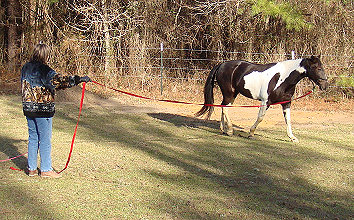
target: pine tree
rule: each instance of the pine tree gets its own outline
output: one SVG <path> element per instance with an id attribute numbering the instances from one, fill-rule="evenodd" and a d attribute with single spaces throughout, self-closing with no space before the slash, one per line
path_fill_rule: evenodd
<path id="1" fill-rule="evenodd" d="M 252 11 L 254 15 L 259 14 L 260 14 L 264 16 L 264 18 L 271 17 L 279 18 L 285 22 L 287 30 L 288 29 L 294 29 L 298 31 L 302 29 L 308 29 L 312 27 L 313 26 L 309 23 L 305 21 L 304 17 L 300 11 L 296 6 L 291 4 L 287 2 L 277 2 L 273 0 L 249 0 L 252 5 Z"/>

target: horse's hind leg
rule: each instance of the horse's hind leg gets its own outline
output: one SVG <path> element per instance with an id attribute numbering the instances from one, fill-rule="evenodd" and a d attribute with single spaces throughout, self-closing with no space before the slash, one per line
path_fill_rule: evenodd
<path id="1" fill-rule="evenodd" d="M 231 136 L 233 135 L 233 126 L 230 118 L 228 112 L 228 107 L 221 107 L 221 117 L 220 128 L 223 133 L 228 135 Z M 226 105 L 231 105 L 231 103 L 230 103 Z"/>
<path id="2" fill-rule="evenodd" d="M 250 129 L 250 132 L 249 137 L 253 137 L 254 135 L 254 133 L 256 129 L 259 124 L 263 119 L 267 109 L 268 109 L 268 106 L 266 106 L 266 102 L 263 102 L 262 100 L 262 105 L 259 110 L 258 116 L 256 121 Z"/>
<path id="3" fill-rule="evenodd" d="M 220 128 L 223 133 L 228 135 L 231 136 L 233 135 L 233 125 L 230 118 L 228 112 L 228 108 L 230 107 L 221 107 L 221 115 Z M 235 95 L 227 96 L 229 98 L 224 98 L 226 97 L 225 94 L 222 102 L 221 105 L 225 105 L 228 106 L 232 104 L 235 99 L 235 98 L 237 95 L 236 93 Z"/>

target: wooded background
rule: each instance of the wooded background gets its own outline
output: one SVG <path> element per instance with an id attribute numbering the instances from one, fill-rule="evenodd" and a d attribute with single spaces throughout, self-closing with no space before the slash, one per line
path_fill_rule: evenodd
<path id="1" fill-rule="evenodd" d="M 103 0 L 1 0 L 0 19 L 0 42 L 2 50 L 0 52 L 0 78 L 19 77 L 20 68 L 28 59 L 35 44 L 42 42 L 51 46 L 53 51 L 50 64 L 58 73 L 69 74 L 88 75 L 114 86 L 124 84 L 121 78 L 125 76 L 140 76 L 138 85 L 143 86 L 152 78 L 160 74 L 160 67 L 166 78 L 200 79 L 204 81 L 209 70 L 216 64 L 226 60 L 241 59 L 262 63 L 269 62 L 277 62 L 291 58 L 291 51 L 295 52 L 297 58 L 321 54 L 322 61 L 335 91 L 347 93 L 352 98 L 353 86 L 353 29 L 354 25 L 353 12 L 353 0 L 226 0 L 222 1 L 160 0 L 123 1 Z M 164 46 L 164 52 L 160 51 L 161 42 Z M 152 83 L 149 87 L 154 88 L 156 84 Z"/>

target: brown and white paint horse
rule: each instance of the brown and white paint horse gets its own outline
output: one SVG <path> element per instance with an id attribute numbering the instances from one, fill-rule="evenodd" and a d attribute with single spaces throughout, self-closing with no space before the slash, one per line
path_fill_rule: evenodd
<path id="1" fill-rule="evenodd" d="M 250 129 L 250 137 L 254 135 L 256 128 L 263 119 L 266 112 L 270 105 L 275 103 L 292 100 L 291 99 L 295 91 L 296 84 L 302 79 L 307 77 L 319 86 L 322 91 L 328 88 L 327 76 L 326 76 L 319 57 L 312 56 L 309 58 L 299 59 L 267 64 L 256 64 L 240 60 L 230 61 L 217 65 L 211 71 L 204 86 L 204 105 L 196 114 L 197 117 L 207 114 L 206 118 L 209 119 L 214 109 L 211 105 L 214 103 L 213 90 L 215 82 L 217 82 L 221 90 L 223 97 L 221 105 L 231 105 L 239 93 L 247 97 L 261 101 L 261 106 L 259 110 L 258 117 L 256 121 Z M 227 111 L 227 107 L 222 107 L 222 111 L 220 127 L 223 132 L 228 135 L 233 135 L 233 127 Z M 291 102 L 282 104 L 283 112 L 287 128 L 287 136 L 294 142 L 299 142 L 292 132 L 290 118 L 290 110 Z"/>

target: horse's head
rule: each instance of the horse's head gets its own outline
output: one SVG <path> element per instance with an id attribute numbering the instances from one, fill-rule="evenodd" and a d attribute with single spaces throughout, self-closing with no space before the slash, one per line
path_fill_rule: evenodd
<path id="1" fill-rule="evenodd" d="M 320 60 L 320 57 L 311 56 L 311 58 L 308 58 L 304 59 L 305 63 L 304 62 L 307 75 L 310 79 L 311 80 L 319 86 L 321 90 L 325 90 L 327 89 L 329 85 L 328 82 L 327 77 L 322 66 L 322 64 Z"/>

